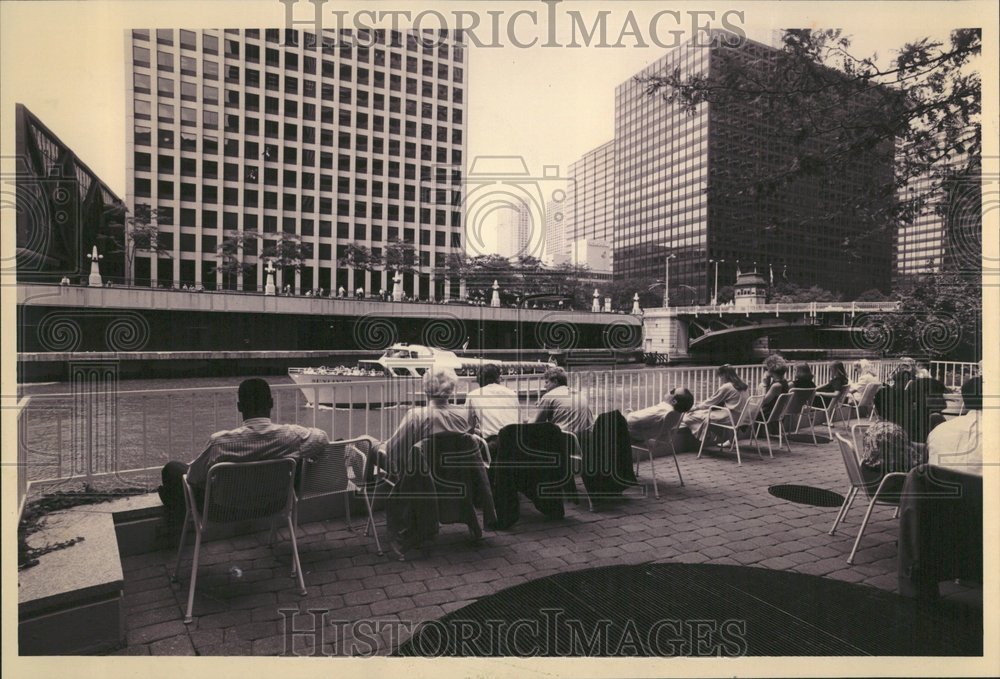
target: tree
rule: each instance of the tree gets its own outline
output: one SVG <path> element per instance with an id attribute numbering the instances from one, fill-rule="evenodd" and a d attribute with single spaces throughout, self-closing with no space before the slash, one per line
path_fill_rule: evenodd
<path id="1" fill-rule="evenodd" d="M 225 232 L 223 240 L 217 248 L 219 259 L 213 270 L 223 273 L 223 289 L 235 289 L 237 281 L 239 276 L 247 273 L 254 268 L 254 264 L 245 260 L 243 256 L 246 243 L 252 241 L 258 241 L 261 237 L 259 232 L 252 230 L 241 231 L 234 230 Z"/>
<path id="2" fill-rule="evenodd" d="M 971 66 L 982 50 L 980 29 L 955 29 L 946 44 L 923 39 L 902 46 L 888 65 L 881 63 L 877 55 L 862 57 L 850 53 L 851 39 L 837 30 L 785 30 L 781 51 L 755 56 L 739 47 L 719 50 L 720 66 L 703 75 L 675 72 L 642 78 L 649 92 L 694 113 L 702 103 L 745 106 L 751 125 L 767 125 L 771 137 L 768 146 L 790 148 L 786 162 L 769 165 L 765 148 L 759 151 L 761 161 L 734 182 L 736 194 L 754 201 L 766 201 L 787 184 L 824 176 L 832 181 L 878 149 L 894 148 L 895 175 L 883 183 L 873 182 L 866 195 L 851 196 L 852 218 L 872 225 L 864 234 L 842 244 L 848 252 L 860 256 L 870 239 L 879 238 L 927 209 L 951 175 L 975 168 L 981 156 L 980 104 L 980 74 Z M 908 187 L 914 190 L 895 200 Z M 780 223 L 767 228 L 781 229 Z"/>
<path id="3" fill-rule="evenodd" d="M 353 269 L 359 271 L 370 271 L 376 268 L 380 265 L 380 260 L 373 253 L 371 249 L 365 246 L 360 246 L 353 243 L 346 245 L 343 256 L 338 258 L 337 262 L 339 266 Z"/>
<path id="4" fill-rule="evenodd" d="M 381 263 L 387 271 L 393 271 L 405 273 L 414 273 L 417 269 L 417 254 L 415 246 L 411 243 L 406 242 L 395 239 L 389 242 L 384 250 Z"/>
<path id="5" fill-rule="evenodd" d="M 263 266 L 269 261 L 280 270 L 285 278 L 294 277 L 294 273 L 300 270 L 312 256 L 312 243 L 303 243 L 300 235 L 289 233 L 264 234 L 255 230 L 232 230 L 226 232 L 223 240 L 217 248 L 219 260 L 213 270 L 223 273 L 223 288 L 235 290 L 238 276 L 252 272 L 259 261 Z M 248 257 L 255 257 L 256 261 L 248 261 Z M 260 242 L 265 243 L 261 249 Z"/>
<path id="6" fill-rule="evenodd" d="M 884 295 L 880 290 L 873 288 L 861 293 L 856 297 L 855 301 L 860 302 L 879 302 L 888 300 L 889 298 Z"/>
<path id="7" fill-rule="evenodd" d="M 793 303 L 830 302 L 840 301 L 840 295 L 817 286 L 806 288 L 790 283 L 782 283 L 773 290 L 770 301 L 772 303 L 782 303 L 786 304 Z"/>
<path id="8" fill-rule="evenodd" d="M 860 321 L 860 325 L 869 331 L 867 338 L 876 348 L 886 352 L 924 356 L 936 359 L 949 358 L 964 360 L 982 360 L 982 349 L 980 342 L 981 330 L 982 286 L 980 280 L 954 272 L 940 272 L 908 278 L 894 293 L 900 300 L 899 312 L 870 315 Z M 867 341 L 863 333 L 861 342 Z"/>
<path id="9" fill-rule="evenodd" d="M 134 213 L 129 212 L 123 205 L 124 218 L 121 222 L 109 224 L 108 234 L 98 234 L 99 248 L 104 255 L 112 257 L 119 256 L 123 258 L 126 284 L 131 286 L 134 282 L 134 266 L 137 253 L 147 253 L 163 259 L 172 259 L 172 245 L 159 231 L 157 210 L 148 205 L 138 204 Z"/>
<path id="10" fill-rule="evenodd" d="M 719 304 L 727 304 L 735 299 L 735 288 L 731 285 L 722 286 L 718 291 L 718 298 L 717 300 Z"/>

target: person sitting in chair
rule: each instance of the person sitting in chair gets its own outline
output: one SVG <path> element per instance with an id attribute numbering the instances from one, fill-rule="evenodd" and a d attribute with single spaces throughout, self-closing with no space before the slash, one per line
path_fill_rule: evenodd
<path id="1" fill-rule="evenodd" d="M 300 458 L 320 452 L 329 441 L 326 433 L 320 429 L 308 428 L 295 424 L 274 424 L 270 418 L 273 402 L 269 384 L 261 378 L 243 380 L 239 387 L 237 407 L 243 418 L 243 425 L 235 429 L 219 431 L 213 434 L 203 452 L 189 464 L 177 461 L 168 462 L 161 471 L 162 483 L 158 490 L 169 519 L 181 522 L 185 515 L 185 502 L 181 480 L 186 473 L 197 502 L 201 503 L 210 466 L 223 462 L 247 462 L 290 457 Z"/>
<path id="2" fill-rule="evenodd" d="M 580 435 L 589 430 L 593 424 L 594 418 L 586 396 L 583 392 L 568 389 L 568 376 L 563 368 L 553 367 L 544 372 L 545 393 L 538 402 L 538 413 L 535 422 L 552 422 L 566 432 Z"/>
<path id="3" fill-rule="evenodd" d="M 726 364 L 718 368 L 717 375 L 721 382 L 714 394 L 706 400 L 695 405 L 682 419 L 680 432 L 684 440 L 684 449 L 697 448 L 702 437 L 708 435 L 712 421 L 727 425 L 738 419 L 749 397 L 749 387 L 740 377 L 732 366 Z M 723 406 L 728 411 L 711 410 L 712 406 Z"/>
<path id="4" fill-rule="evenodd" d="M 517 394 L 509 388 L 500 384 L 500 369 L 497 365 L 487 364 L 482 367 L 479 374 L 479 388 L 469 392 L 466 401 L 472 433 L 476 434 L 485 439 L 490 447 L 491 457 L 495 452 L 496 443 L 500 430 L 505 426 L 518 423 L 520 405 Z"/>
<path id="5" fill-rule="evenodd" d="M 969 474 L 982 475 L 982 457 L 983 443 L 981 435 L 982 403 L 982 377 L 975 377 L 963 383 L 961 391 L 966 414 L 941 423 L 932 429 L 927 438 L 927 450 L 930 464 L 948 467 Z"/>
<path id="6" fill-rule="evenodd" d="M 644 442 L 658 435 L 663 418 L 670 412 L 686 413 L 691 409 L 694 403 L 693 395 L 687 388 L 680 387 L 669 390 L 664 396 L 663 401 L 652 406 L 625 414 L 631 440 L 638 442 Z"/>

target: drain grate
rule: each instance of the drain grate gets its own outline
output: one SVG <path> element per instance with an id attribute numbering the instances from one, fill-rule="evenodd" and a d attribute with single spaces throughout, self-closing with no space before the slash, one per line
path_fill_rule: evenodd
<path id="1" fill-rule="evenodd" d="M 841 494 L 821 488 L 800 485 L 784 484 L 769 487 L 768 492 L 776 497 L 792 502 L 820 507 L 840 507 L 843 503 L 845 498 Z"/>

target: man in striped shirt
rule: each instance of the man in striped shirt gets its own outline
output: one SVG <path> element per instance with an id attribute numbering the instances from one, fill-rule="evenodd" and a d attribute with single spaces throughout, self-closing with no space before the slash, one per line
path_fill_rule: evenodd
<path id="1" fill-rule="evenodd" d="M 181 480 L 186 473 L 197 502 L 201 503 L 209 469 L 213 464 L 224 462 L 245 462 L 290 457 L 300 458 L 319 452 L 329 442 L 325 431 L 292 424 L 273 424 L 270 418 L 273 402 L 269 384 L 260 378 L 243 380 L 239 387 L 237 408 L 244 418 L 242 426 L 232 430 L 219 431 L 212 435 L 205 450 L 190 464 L 174 461 L 167 463 L 162 472 L 162 485 L 158 490 L 169 517 L 182 522 L 185 511 L 184 498 Z"/>

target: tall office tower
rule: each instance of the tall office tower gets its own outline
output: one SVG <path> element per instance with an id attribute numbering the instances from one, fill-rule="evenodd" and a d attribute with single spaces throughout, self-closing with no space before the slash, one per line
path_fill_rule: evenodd
<path id="1" fill-rule="evenodd" d="M 507 258 L 514 258 L 540 255 L 532 250 L 532 244 L 542 242 L 539 236 L 533 233 L 534 227 L 530 207 L 523 203 L 516 206 L 510 206 L 499 210 L 497 217 L 497 245 L 498 253 Z"/>
<path id="2" fill-rule="evenodd" d="M 920 177 L 900 189 L 900 202 L 922 197 L 925 203 L 910 222 L 899 226 L 895 238 L 893 281 L 894 286 L 915 275 L 936 273 L 945 270 L 974 272 L 981 269 L 982 205 L 981 170 L 978 163 L 971 163 L 966 155 L 943 164 L 933 172 Z"/>
<path id="3" fill-rule="evenodd" d="M 566 230 L 572 218 L 572 205 L 568 200 L 567 193 L 560 190 L 555 198 L 548 200 L 545 207 L 544 258 L 547 264 L 557 265 L 568 261 L 569 254 L 566 236 Z"/>
<path id="4" fill-rule="evenodd" d="M 566 230 L 566 246 L 569 251 L 574 251 L 576 241 L 586 240 L 614 244 L 614 220 L 615 142 L 612 140 L 588 152 L 570 166 L 569 199 L 573 207 L 570 220 Z M 613 262 L 605 262 L 613 267 Z"/>
<path id="5" fill-rule="evenodd" d="M 836 176 L 796 177 L 769 193 L 754 196 L 755 186 L 762 178 L 780 176 L 795 156 L 777 118 L 755 114 L 752 103 L 699 104 L 693 114 L 646 92 L 647 85 L 630 77 L 616 89 L 614 262 L 616 278 L 663 278 L 668 255 L 671 296 L 675 304 L 706 303 L 710 297 L 715 268 L 709 260 L 726 260 L 719 268 L 720 286 L 734 282 L 737 264 L 744 273 L 755 267 L 767 277 L 770 269 L 801 286 L 818 286 L 851 294 L 874 288 L 888 290 L 892 265 L 892 238 L 888 228 L 865 218 L 867 206 L 858 207 L 858 197 L 870 194 L 873 187 L 891 187 L 893 180 L 893 151 L 891 146 L 875 149 Z M 641 71 L 638 76 L 709 74 L 732 58 L 764 68 L 772 66 L 777 50 L 749 40 L 730 48 L 720 39 L 708 47 L 685 45 L 674 49 Z M 810 151 L 822 155 L 825 149 L 818 139 Z M 888 190 L 882 199 L 887 207 L 894 198 Z"/>
<path id="6" fill-rule="evenodd" d="M 137 282 L 262 290 L 265 282 L 265 259 L 278 257 L 278 287 L 376 290 L 390 287 L 387 268 L 342 266 L 350 245 L 369 247 L 377 260 L 395 240 L 403 243 L 404 259 L 414 258 L 403 278 L 406 293 L 417 297 L 442 296 L 444 278 L 434 273 L 450 252 L 463 250 L 463 169 L 466 117 L 466 51 L 460 37 L 451 34 L 375 31 L 370 34 L 326 31 L 322 35 L 281 29 L 157 30 L 127 31 L 127 203 L 134 216 L 152 212 L 163 256 L 137 251 L 133 271 Z M 216 270 L 227 263 L 231 274 Z"/>

